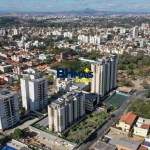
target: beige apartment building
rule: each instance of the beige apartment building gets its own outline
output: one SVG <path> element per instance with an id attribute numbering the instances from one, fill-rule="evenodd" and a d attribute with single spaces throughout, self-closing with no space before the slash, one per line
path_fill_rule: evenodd
<path id="1" fill-rule="evenodd" d="M 108 56 L 102 59 L 99 59 L 91 64 L 91 71 L 93 72 L 93 76 L 91 84 L 91 91 L 92 93 L 96 93 L 100 95 L 100 97 L 104 97 L 107 94 L 117 86 L 117 70 L 118 60 L 117 56 L 113 55 L 108 55 Z"/>
<path id="2" fill-rule="evenodd" d="M 72 125 L 85 115 L 85 94 L 79 91 L 75 91 L 68 93 L 61 98 L 59 98 L 53 101 L 48 107 L 48 111 L 49 129 L 52 131 L 56 132 L 61 133 L 67 129 L 67 127 L 69 127 Z"/>

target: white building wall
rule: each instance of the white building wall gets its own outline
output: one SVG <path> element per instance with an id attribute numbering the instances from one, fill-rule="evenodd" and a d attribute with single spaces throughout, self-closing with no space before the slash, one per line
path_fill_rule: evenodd
<path id="1" fill-rule="evenodd" d="M 29 110 L 30 109 L 29 98 L 29 84 L 28 83 L 29 79 L 25 78 L 21 78 L 21 88 L 22 102 L 23 108 L 24 106 L 26 110 Z"/>
<path id="2" fill-rule="evenodd" d="M 38 78 L 36 79 L 37 78 L 30 80 L 26 81 L 26 85 L 25 82 L 23 82 L 24 79 L 21 80 L 22 83 L 20 84 L 23 86 L 21 86 L 23 102 L 23 105 L 26 109 L 27 110 L 35 111 L 44 107 L 47 105 L 47 100 L 48 84 L 48 79 L 46 78 Z M 45 94 L 45 98 L 43 97 Z"/>
<path id="3" fill-rule="evenodd" d="M 91 92 L 94 93 L 100 94 L 101 97 L 105 96 L 110 90 L 114 89 L 117 85 L 117 69 L 118 59 L 117 57 L 113 55 L 110 55 L 104 59 L 99 60 L 94 62 L 94 63 L 91 64 L 91 71 L 93 72 L 93 76 L 91 84 Z"/>
<path id="4" fill-rule="evenodd" d="M 13 93 L 15 94 L 7 94 L 5 98 L 0 98 L 0 129 L 7 129 L 14 126 L 18 121 L 19 123 L 20 118 L 19 113 L 18 98 L 17 93 Z"/>

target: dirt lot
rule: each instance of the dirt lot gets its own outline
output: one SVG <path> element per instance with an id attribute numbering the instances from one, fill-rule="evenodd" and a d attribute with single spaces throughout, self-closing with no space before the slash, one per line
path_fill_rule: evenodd
<path id="1" fill-rule="evenodd" d="M 137 142 L 142 142 L 144 139 L 145 138 L 141 137 L 133 135 L 133 137 L 131 138 L 128 137 L 128 134 L 126 134 L 119 132 L 121 130 L 118 130 L 118 132 L 111 130 L 110 130 L 107 135 L 111 137 L 121 138 L 125 138 L 129 140 L 131 140 Z"/>
<path id="2" fill-rule="evenodd" d="M 29 129 L 27 129 L 26 132 L 27 136 L 25 140 L 21 141 L 22 142 L 25 144 L 30 144 L 35 146 L 40 147 L 43 145 L 43 148 L 47 148 L 45 147 L 51 148 L 51 150 L 71 150 L 71 147 L 70 147 L 64 143 L 60 141 L 59 142 L 55 141 L 56 142 L 52 141 L 49 140 L 45 139 L 44 139 L 40 137 L 39 137 L 38 133 L 34 132 Z"/>

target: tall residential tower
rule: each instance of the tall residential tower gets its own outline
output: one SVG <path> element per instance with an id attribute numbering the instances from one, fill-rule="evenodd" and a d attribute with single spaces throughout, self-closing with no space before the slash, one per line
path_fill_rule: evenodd
<path id="1" fill-rule="evenodd" d="M 55 132 L 61 133 L 67 129 L 67 127 L 71 126 L 74 123 L 79 119 L 85 115 L 85 94 L 79 91 L 74 91 L 69 93 L 68 93 L 61 98 L 59 98 L 53 101 L 48 107 L 48 111 L 49 125 L 49 129 Z"/>
<path id="2" fill-rule="evenodd" d="M 138 37 L 139 27 L 137 26 L 136 25 L 133 29 L 133 38 L 137 38 Z"/>
<path id="3" fill-rule="evenodd" d="M 91 92 L 99 94 L 101 98 L 105 96 L 107 94 L 112 90 L 117 87 L 117 70 L 118 60 L 117 56 L 113 55 L 109 55 L 102 59 L 96 59 L 98 60 L 92 63 L 91 64 L 91 71 L 93 72 L 93 76 L 91 84 Z"/>
<path id="4" fill-rule="evenodd" d="M 23 105 L 26 109 L 27 110 L 35 111 L 44 107 L 47 105 L 47 100 L 48 84 L 48 79 L 45 77 L 40 78 L 40 77 L 33 75 L 31 75 L 27 77 L 21 79 L 21 89 Z"/>
<path id="5" fill-rule="evenodd" d="M 18 96 L 18 94 L 14 91 L 9 91 L 6 89 L 0 89 L 0 129 L 2 130 L 7 129 L 14 126 L 18 121 L 19 123 L 20 118 L 19 113 Z"/>

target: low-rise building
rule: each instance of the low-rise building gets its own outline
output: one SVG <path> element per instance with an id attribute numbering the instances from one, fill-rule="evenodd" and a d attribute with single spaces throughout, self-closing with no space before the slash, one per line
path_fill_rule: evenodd
<path id="1" fill-rule="evenodd" d="M 135 126 L 134 127 L 134 134 L 139 136 L 146 137 L 148 135 L 150 127 L 150 120 L 148 119 L 146 119 L 139 117 L 137 121 Z"/>
<path id="2" fill-rule="evenodd" d="M 7 65 L 3 64 L 1 65 L 0 66 L 0 71 L 4 72 L 4 73 L 12 71 L 13 67 L 13 65 Z"/>
<path id="3" fill-rule="evenodd" d="M 93 111 L 95 107 L 99 104 L 99 96 L 96 94 L 85 93 L 85 110 L 88 111 Z"/>
<path id="4" fill-rule="evenodd" d="M 117 149 L 118 150 L 138 150 L 139 146 L 140 148 L 140 143 L 139 142 L 135 142 L 124 138 L 117 138 L 113 137 L 109 142 L 110 144 L 115 145 L 116 145 Z"/>
<path id="5" fill-rule="evenodd" d="M 118 127 L 122 128 L 123 131 L 128 132 L 129 132 L 131 128 L 132 128 L 134 123 L 135 123 L 137 116 L 131 112 L 127 112 L 129 113 L 123 115 L 120 119 L 118 124 L 116 124 L 116 127 Z"/>

